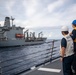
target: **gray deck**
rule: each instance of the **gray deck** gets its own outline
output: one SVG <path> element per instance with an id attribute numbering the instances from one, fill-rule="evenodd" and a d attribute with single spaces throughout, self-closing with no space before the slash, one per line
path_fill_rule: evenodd
<path id="1" fill-rule="evenodd" d="M 27 73 L 24 73 L 20 75 L 64 75 L 62 74 L 62 64 L 59 59 L 47 64 L 46 64 L 37 68 L 35 68 L 31 71 Z M 41 69 L 44 69 L 45 70 L 45 69 L 50 71 L 43 71 Z M 52 71 L 52 68 L 54 71 Z M 57 70 L 58 72 L 56 72 Z M 40 70 L 39 70 L 40 69 Z"/>

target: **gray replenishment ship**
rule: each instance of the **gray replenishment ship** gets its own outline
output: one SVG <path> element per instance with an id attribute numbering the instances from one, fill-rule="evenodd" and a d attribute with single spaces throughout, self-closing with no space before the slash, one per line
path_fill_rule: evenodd
<path id="1" fill-rule="evenodd" d="M 25 28 L 19 27 L 15 27 L 17 26 L 13 25 L 13 22 L 14 18 L 10 17 L 12 18 L 8 17 L 5 17 L 5 19 L 4 26 L 0 26 L 0 47 L 7 47 L 18 46 L 31 45 L 43 44 L 45 41 L 47 39 L 42 37 L 43 35 L 41 31 L 38 35 L 38 37 L 35 37 L 35 32 L 29 32 L 29 30 L 27 30 L 23 32 L 23 29 Z M 10 26 L 10 20 L 12 20 L 12 26 Z"/>

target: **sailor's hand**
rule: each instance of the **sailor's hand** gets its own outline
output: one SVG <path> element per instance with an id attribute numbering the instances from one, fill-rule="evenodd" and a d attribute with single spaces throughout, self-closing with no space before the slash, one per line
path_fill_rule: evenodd
<path id="1" fill-rule="evenodd" d="M 72 35 L 72 32 L 68 33 L 71 35 Z"/>
<path id="2" fill-rule="evenodd" d="M 63 60 L 63 58 L 60 58 L 61 63 Z"/>

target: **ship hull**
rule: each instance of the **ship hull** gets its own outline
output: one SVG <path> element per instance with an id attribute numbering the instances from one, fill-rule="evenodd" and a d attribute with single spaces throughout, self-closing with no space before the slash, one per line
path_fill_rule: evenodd
<path id="1" fill-rule="evenodd" d="M 0 47 L 9 47 L 22 46 L 35 45 L 39 44 L 43 44 L 45 41 L 45 40 L 33 41 L 25 41 L 24 39 L 22 40 L 12 40 L 0 41 Z"/>

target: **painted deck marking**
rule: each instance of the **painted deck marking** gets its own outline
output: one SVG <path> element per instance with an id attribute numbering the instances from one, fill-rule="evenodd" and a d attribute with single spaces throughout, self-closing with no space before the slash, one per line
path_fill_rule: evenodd
<path id="1" fill-rule="evenodd" d="M 61 70 L 60 69 L 56 69 L 46 68 L 39 68 L 38 70 L 42 71 L 53 72 L 59 73 Z"/>
<path id="2" fill-rule="evenodd" d="M 31 70 L 35 69 L 37 67 L 34 66 L 30 68 L 32 69 Z"/>

